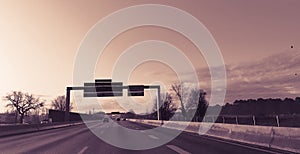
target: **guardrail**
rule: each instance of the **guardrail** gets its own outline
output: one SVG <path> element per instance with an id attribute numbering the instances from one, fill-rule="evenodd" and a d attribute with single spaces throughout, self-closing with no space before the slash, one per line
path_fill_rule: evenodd
<path id="1" fill-rule="evenodd" d="M 200 130 L 205 130 L 210 129 L 206 132 L 203 132 L 203 135 L 206 135 L 224 139 L 247 143 L 250 144 L 289 151 L 293 152 L 300 153 L 300 128 L 279 127 L 261 126 L 240 125 L 232 124 L 207 123 L 203 122 L 193 122 L 171 121 L 164 121 L 162 127 L 174 129 L 179 129 L 186 127 L 185 131 L 189 132 L 202 134 Z M 129 119 L 129 121 L 151 125 L 156 126 L 160 126 L 162 121 L 153 120 Z"/>
<path id="2" fill-rule="evenodd" d="M 194 122 L 205 122 L 222 123 L 228 124 L 249 125 L 269 126 L 286 127 L 300 127 L 300 115 L 298 114 L 282 114 L 280 115 L 207 115 L 204 117 L 196 117 L 191 120 Z M 175 116 L 177 117 L 172 117 L 172 120 L 177 121 L 186 121 L 184 117 L 179 115 Z"/>
<path id="3" fill-rule="evenodd" d="M 212 115 L 208 115 L 203 118 L 203 122 L 207 122 L 224 123 L 230 124 L 247 125 L 251 125 L 268 126 L 287 127 L 300 127 L 300 122 L 299 124 L 300 119 L 300 115 L 268 115 L 264 116 L 246 115 L 235 115 L 237 116 L 231 115 L 233 116 L 225 115 L 220 115 L 216 116 Z"/>
<path id="4" fill-rule="evenodd" d="M 60 128 L 65 127 L 79 125 L 84 123 L 82 122 L 62 122 L 60 123 L 56 123 L 38 124 L 32 124 L 14 125 L 0 126 L 0 137 L 2 137 L 14 135 L 20 134 L 33 132 L 45 130 Z"/>

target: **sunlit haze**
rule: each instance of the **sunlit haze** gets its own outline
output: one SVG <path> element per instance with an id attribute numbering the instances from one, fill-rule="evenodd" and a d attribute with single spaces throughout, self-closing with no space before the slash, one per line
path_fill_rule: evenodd
<path id="1" fill-rule="evenodd" d="M 16 90 L 32 93 L 46 100 L 47 107 L 50 107 L 51 100 L 60 95 L 64 95 L 66 86 L 73 85 L 73 73 L 74 63 L 77 51 L 87 32 L 100 20 L 117 10 L 133 5 L 153 3 L 158 4 L 165 4 L 176 7 L 191 14 L 204 24 L 217 42 L 225 62 L 227 78 L 227 89 L 225 101 L 217 104 L 230 103 L 237 99 L 260 98 L 282 98 L 289 97 L 294 98 L 300 95 L 300 35 L 299 31 L 300 23 L 299 17 L 300 0 L 253 0 L 249 1 L 231 0 L 222 1 L 212 0 L 174 1 L 150 0 L 132 1 L 128 0 L 116 1 L 105 0 L 99 1 L 62 0 L 46 1 L 38 1 L 28 0 L 26 1 L 0 1 L 0 8 L 0 97 L 2 98 L 9 92 Z M 158 40 L 169 43 L 182 51 L 197 71 L 200 87 L 210 93 L 211 79 L 207 63 L 195 45 L 181 34 L 172 30 L 156 26 L 144 26 L 131 29 L 117 36 L 108 44 L 96 65 L 95 78 L 112 78 L 113 67 L 121 54 L 129 47 L 139 42 L 149 40 Z M 165 87 L 166 91 L 170 90 L 170 85 L 178 80 L 177 73 L 165 64 L 155 61 L 148 61 L 137 66 L 132 72 L 128 84 L 151 84 L 161 82 Z M 125 111 L 112 98 L 99 99 L 106 111 Z M 150 112 L 153 105 L 149 103 L 141 103 L 145 108 L 131 107 L 135 112 L 140 113 Z M 5 100 L 1 99 L 0 112 L 7 111 Z M 86 112 L 93 109 L 87 105 L 79 111 Z M 147 92 L 144 100 L 151 99 Z M 192 72 L 186 72 L 187 77 Z"/>

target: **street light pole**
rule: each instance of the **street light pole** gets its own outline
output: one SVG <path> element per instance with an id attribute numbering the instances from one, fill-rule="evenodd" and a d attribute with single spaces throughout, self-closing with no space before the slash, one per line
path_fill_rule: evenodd
<path id="1" fill-rule="evenodd" d="M 158 86 L 157 89 L 158 93 L 157 98 L 157 108 L 158 120 L 162 119 L 160 111 L 160 102 L 161 98 L 160 93 L 161 95 L 160 90 L 160 86 Z"/>
<path id="2" fill-rule="evenodd" d="M 84 87 L 67 87 L 66 90 L 66 108 L 64 120 L 66 122 L 70 121 L 70 94 L 71 90 L 84 90 Z"/>
<path id="3" fill-rule="evenodd" d="M 66 104 L 65 119 L 63 120 L 68 121 L 70 120 L 70 112 L 69 114 L 70 108 L 70 92 L 72 88 L 71 87 L 67 87 L 66 90 Z"/>

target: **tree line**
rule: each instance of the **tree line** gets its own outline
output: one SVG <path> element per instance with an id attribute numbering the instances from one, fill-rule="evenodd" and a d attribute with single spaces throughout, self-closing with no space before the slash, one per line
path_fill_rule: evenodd
<path id="1" fill-rule="evenodd" d="M 25 116 L 30 112 L 41 110 L 44 106 L 45 108 L 45 103 L 46 101 L 32 94 L 26 93 L 19 91 L 13 91 L 4 96 L 4 101 L 5 99 L 7 103 L 6 107 L 10 108 L 15 114 L 15 122 L 22 123 L 23 123 L 24 119 Z M 56 98 L 51 101 L 51 108 L 56 110 L 65 111 L 66 109 L 66 101 L 65 96 L 57 96 Z M 72 105 L 71 103 L 70 110 L 73 109 Z"/>
<path id="2" fill-rule="evenodd" d="M 168 120 L 174 116 L 175 112 L 179 111 L 184 121 L 202 121 L 205 115 L 208 108 L 210 108 L 211 113 L 206 114 L 209 116 L 219 116 L 217 115 L 209 115 L 212 114 L 219 113 L 219 115 L 224 116 L 240 116 L 244 115 L 249 116 L 257 116 L 264 117 L 278 115 L 300 115 L 300 97 L 296 97 L 295 99 L 289 98 L 282 99 L 280 98 L 262 98 L 254 99 L 236 100 L 231 103 L 227 103 L 223 106 L 217 105 L 213 106 L 209 106 L 209 104 L 205 97 L 206 93 L 204 90 L 200 89 L 191 88 L 184 85 L 185 84 L 174 83 L 171 87 L 171 93 L 166 94 L 165 100 L 161 100 L 161 104 L 160 111 L 161 117 L 159 119 Z M 150 114 L 144 115 L 137 115 L 133 112 L 127 112 L 125 116 L 131 117 L 149 119 L 157 119 L 156 105 L 154 105 L 153 110 Z"/>
<path id="3" fill-rule="evenodd" d="M 160 119 L 164 120 L 168 120 L 172 118 L 177 110 L 178 110 L 183 118 L 183 120 L 194 121 L 201 121 L 203 118 L 205 114 L 209 104 L 205 97 L 206 97 L 206 92 L 202 89 L 192 88 L 187 86 L 183 83 L 175 83 L 171 85 L 171 87 L 170 92 L 169 92 L 165 94 L 165 98 L 164 100 L 160 100 L 160 106 L 159 110 L 160 114 Z M 153 119 L 157 119 L 157 113 L 156 100 L 153 102 L 155 102 L 151 113 L 144 115 L 138 115 L 136 114 L 132 111 L 125 113 L 125 117 L 130 118 Z"/>
<path id="4" fill-rule="evenodd" d="M 228 103 L 227 103 L 223 106 L 220 114 L 223 115 L 253 115 L 258 116 L 279 115 L 285 115 L 300 114 L 300 97 L 296 97 L 295 99 L 289 98 L 282 99 L 278 98 L 269 98 L 265 99 L 263 98 L 253 99 L 239 100 L 235 100 L 232 104 Z"/>
<path id="5" fill-rule="evenodd" d="M 280 115 L 300 115 L 300 97 L 296 97 L 295 99 L 289 98 L 282 99 L 278 98 L 272 98 L 264 99 L 264 98 L 240 100 L 236 100 L 232 103 L 227 103 L 223 106 L 217 105 L 211 107 L 206 99 L 206 93 L 203 89 L 192 88 L 181 83 L 174 83 L 171 87 L 170 91 L 166 94 L 164 100 L 160 100 L 160 119 L 168 120 L 174 116 L 175 112 L 178 112 L 184 118 L 181 120 L 190 121 L 202 121 L 203 117 L 204 117 L 208 107 L 212 110 L 216 109 L 217 110 L 221 109 L 220 115 L 253 115 L 257 116 Z M 12 92 L 3 97 L 9 103 L 5 106 L 9 108 L 15 113 L 15 122 L 23 123 L 24 117 L 30 112 L 38 110 L 41 110 L 41 108 L 45 107 L 45 100 L 32 94 L 26 93 L 19 91 L 12 91 Z M 51 102 L 51 108 L 57 110 L 62 111 L 66 111 L 66 99 L 64 95 L 55 97 Z M 129 118 L 157 119 L 156 104 L 155 102 L 151 113 L 144 115 L 138 115 L 131 110 L 124 115 Z M 73 109 L 72 102 L 70 108 Z"/>

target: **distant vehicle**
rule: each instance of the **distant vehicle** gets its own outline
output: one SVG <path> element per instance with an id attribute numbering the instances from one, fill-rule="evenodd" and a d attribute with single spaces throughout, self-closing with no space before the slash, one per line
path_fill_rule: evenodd
<path id="1" fill-rule="evenodd" d="M 104 118 L 103 121 L 104 122 L 109 122 L 109 119 L 108 118 Z"/>
<path id="2" fill-rule="evenodd" d="M 120 121 L 120 118 L 115 119 L 118 121 Z"/>
<path id="3" fill-rule="evenodd" d="M 42 124 L 46 124 L 50 122 L 48 121 L 50 120 L 46 119 L 39 122 Z"/>

